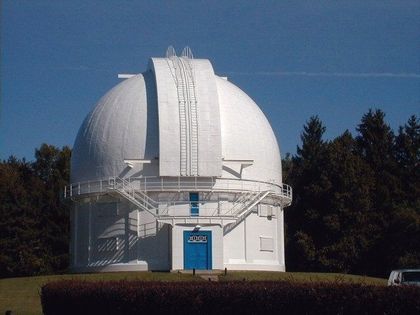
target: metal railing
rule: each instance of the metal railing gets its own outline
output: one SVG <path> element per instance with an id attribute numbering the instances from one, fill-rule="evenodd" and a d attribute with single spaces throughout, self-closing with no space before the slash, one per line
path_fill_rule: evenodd
<path id="1" fill-rule="evenodd" d="M 159 203 L 154 200 L 141 191 L 137 190 L 132 187 L 131 183 L 123 178 L 115 177 L 109 180 L 113 190 L 131 202 L 138 207 L 150 213 L 154 216 L 158 216 Z"/>
<path id="2" fill-rule="evenodd" d="M 195 201 L 194 202 L 190 201 L 184 205 L 188 205 L 188 207 L 183 207 L 183 209 L 174 209 L 171 207 L 182 204 L 159 202 L 156 201 L 140 191 L 135 189 L 131 183 L 125 179 L 117 177 L 110 179 L 114 191 L 138 207 L 148 212 L 158 218 L 171 216 L 170 217 L 187 216 L 191 216 L 191 211 L 193 204 L 198 207 L 199 202 Z M 240 218 L 250 211 L 257 204 L 269 194 L 269 191 L 264 191 L 262 192 L 249 192 L 243 193 L 237 199 L 235 204 L 229 211 L 221 212 L 219 208 L 215 210 L 207 208 L 209 203 L 205 203 L 204 216 L 209 217 L 225 217 Z M 236 204 L 241 206 L 235 208 Z M 210 201 L 210 205 L 215 202 Z M 165 207 L 162 209 L 161 204 Z M 171 212 L 170 209 L 176 210 Z M 183 211 L 179 214 L 179 210 Z M 199 215 L 198 216 L 203 217 L 203 215 Z"/>
<path id="3" fill-rule="evenodd" d="M 162 178 L 155 177 L 143 178 L 120 178 L 115 176 L 105 180 L 84 182 L 73 184 L 65 188 L 65 197 L 75 197 L 95 193 L 115 193 L 121 196 L 139 208 L 148 212 L 158 219 L 169 218 L 191 218 L 191 207 L 201 203 L 203 207 L 202 209 L 200 205 L 200 214 L 195 218 L 218 218 L 221 220 L 228 218 L 237 224 L 253 210 L 255 206 L 268 196 L 275 199 L 284 206 L 290 205 L 292 195 L 292 191 L 290 186 L 286 185 L 281 186 L 271 183 L 257 181 L 214 178 L 207 179 L 199 178 Z M 156 192 L 204 191 L 240 194 L 231 201 L 233 206 L 229 209 L 222 210 L 218 201 L 214 200 L 186 201 L 164 201 L 160 202 L 156 201 L 146 194 L 148 192 Z"/>
<path id="4" fill-rule="evenodd" d="M 292 188 L 287 184 L 279 185 L 268 182 L 251 180 L 237 179 L 215 178 L 183 177 L 147 177 L 130 178 L 124 179 L 135 191 L 139 191 L 146 194 L 148 192 L 191 192 L 195 191 L 216 192 L 229 192 L 233 193 L 238 192 L 255 192 L 270 191 L 271 196 L 284 199 L 284 201 L 292 201 Z M 71 198 L 93 193 L 108 193 L 110 189 L 114 189 L 114 184 L 119 178 L 115 176 L 105 180 L 89 181 L 74 183 L 65 187 L 64 194 L 64 198 Z"/>

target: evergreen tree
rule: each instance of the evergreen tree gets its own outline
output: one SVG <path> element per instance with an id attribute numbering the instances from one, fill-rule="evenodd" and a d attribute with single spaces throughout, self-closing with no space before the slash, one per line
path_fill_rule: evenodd
<path id="1" fill-rule="evenodd" d="M 320 242 L 324 235 L 318 223 L 321 216 L 325 208 L 326 198 L 326 194 L 331 184 L 326 176 L 327 154 L 327 145 L 322 138 L 325 131 L 325 127 L 317 116 L 312 116 L 304 127 L 304 130 L 301 136 L 302 146 L 297 148 L 297 155 L 293 159 L 293 167 L 294 173 L 290 175 L 290 183 L 293 187 L 294 191 L 294 200 L 291 208 L 286 211 L 286 221 L 288 225 L 289 241 L 287 248 L 286 247 L 289 268 L 293 270 L 312 270 L 319 267 L 316 244 Z"/>
<path id="2" fill-rule="evenodd" d="M 358 156 L 356 142 L 348 130 L 343 134 L 329 143 L 328 150 L 328 157 L 327 176 L 331 184 L 328 193 L 324 212 L 320 221 L 325 238 L 324 242 L 319 244 L 318 259 L 323 270 L 339 272 L 356 272 L 363 259 L 369 248 L 370 241 L 374 236 L 375 231 L 369 228 L 369 217 L 371 205 L 369 192 L 372 188 L 371 176 L 369 166 Z"/>
<path id="3" fill-rule="evenodd" d="M 286 159 L 286 182 L 294 187 L 294 200 L 292 206 L 285 211 L 287 230 L 286 257 L 288 270 L 350 272 L 364 274 L 386 276 L 391 269 L 418 266 L 420 261 L 419 170 L 419 121 L 413 116 L 401 130 L 397 138 L 385 120 L 385 114 L 379 110 L 370 110 L 362 119 L 357 129 L 358 134 L 355 140 L 348 131 L 330 142 L 326 142 L 321 139 L 326 129 L 317 117 L 311 117 L 305 126 L 301 137 L 302 145 L 292 159 Z"/>
<path id="4" fill-rule="evenodd" d="M 42 189 L 42 183 L 34 175 L 31 165 L 23 160 L 21 161 L 11 156 L 8 161 L 0 164 L 0 214 L 2 218 L 0 221 L 0 276 L 10 276 L 23 275 L 43 272 L 45 269 L 42 259 L 45 255 L 44 248 L 41 241 L 42 234 L 37 223 L 40 216 L 39 205 L 39 193 Z"/>
<path id="5" fill-rule="evenodd" d="M 394 135 L 390 127 L 385 121 L 385 113 L 380 110 L 369 110 L 369 112 L 363 116 L 357 130 L 359 134 L 356 139 L 358 143 L 359 152 L 362 158 L 367 162 L 374 173 L 375 187 L 372 197 L 376 207 L 382 211 L 390 210 L 389 206 L 392 204 L 392 199 L 396 197 L 399 192 L 398 180 L 396 175 L 397 167 L 395 156 L 394 143 Z"/>
<path id="6" fill-rule="evenodd" d="M 420 195 L 420 120 L 413 115 L 410 118 L 405 126 L 399 128 L 399 133 L 396 139 L 396 159 L 397 159 L 399 175 L 401 179 L 400 201 L 404 202 L 405 201 L 419 209 Z"/>
<path id="7" fill-rule="evenodd" d="M 398 136 L 396 138 L 396 158 L 398 165 L 398 169 L 401 186 L 396 202 L 395 211 L 391 214 L 391 219 L 388 238 L 389 247 L 387 260 L 389 265 L 393 268 L 415 268 L 420 266 L 420 167 L 420 122 L 413 114 L 410 118 L 405 126 L 400 127 Z"/>
<path id="8" fill-rule="evenodd" d="M 388 265 L 389 247 L 389 232 L 392 216 L 395 209 L 395 202 L 400 193 L 400 186 L 397 171 L 397 166 L 394 142 L 395 138 L 391 129 L 385 121 L 385 113 L 380 110 L 369 110 L 369 112 L 363 116 L 357 130 L 359 134 L 356 139 L 358 144 L 359 153 L 362 158 L 369 166 L 373 173 L 373 188 L 370 194 L 372 205 L 369 215 L 369 226 L 375 233 L 375 238 L 371 239 L 372 245 L 368 255 L 364 258 L 365 263 L 362 269 L 367 273 L 375 275 L 384 275 L 393 267 Z M 383 261 L 379 265 L 377 261 Z"/>

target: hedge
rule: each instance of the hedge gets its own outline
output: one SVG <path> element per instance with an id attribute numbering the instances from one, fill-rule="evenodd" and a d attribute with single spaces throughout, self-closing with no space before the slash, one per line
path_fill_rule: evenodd
<path id="1" fill-rule="evenodd" d="M 420 287 L 390 287 L 359 284 L 331 283 L 314 283 L 268 282 L 264 281 L 258 282 L 237 281 L 233 282 L 169 282 L 115 281 L 93 282 L 73 280 L 64 280 L 48 283 L 41 288 L 41 300 L 44 314 L 189 314 L 271 314 L 275 313 L 296 314 L 420 314 Z"/>

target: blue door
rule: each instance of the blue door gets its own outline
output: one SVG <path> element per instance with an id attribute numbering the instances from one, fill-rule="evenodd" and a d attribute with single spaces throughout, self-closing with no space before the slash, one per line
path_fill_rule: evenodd
<path id="1" fill-rule="evenodd" d="M 211 240 L 211 231 L 184 231 L 184 269 L 189 270 L 195 269 L 199 270 L 203 270 L 212 269 Z"/>

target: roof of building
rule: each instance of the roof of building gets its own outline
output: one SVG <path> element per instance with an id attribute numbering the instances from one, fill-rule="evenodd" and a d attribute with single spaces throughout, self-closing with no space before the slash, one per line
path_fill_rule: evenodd
<path id="1" fill-rule="evenodd" d="M 165 58 L 151 58 L 148 70 L 141 74 L 130 76 L 105 94 L 85 119 L 77 135 L 72 156 L 71 182 L 103 179 L 112 176 L 128 177 L 133 176 L 186 176 L 238 178 L 281 183 L 281 162 L 279 149 L 275 136 L 267 119 L 255 102 L 244 92 L 226 79 L 215 75 L 210 61 L 205 59 L 192 59 L 192 54 L 187 53 L 180 57 L 170 54 Z"/>

